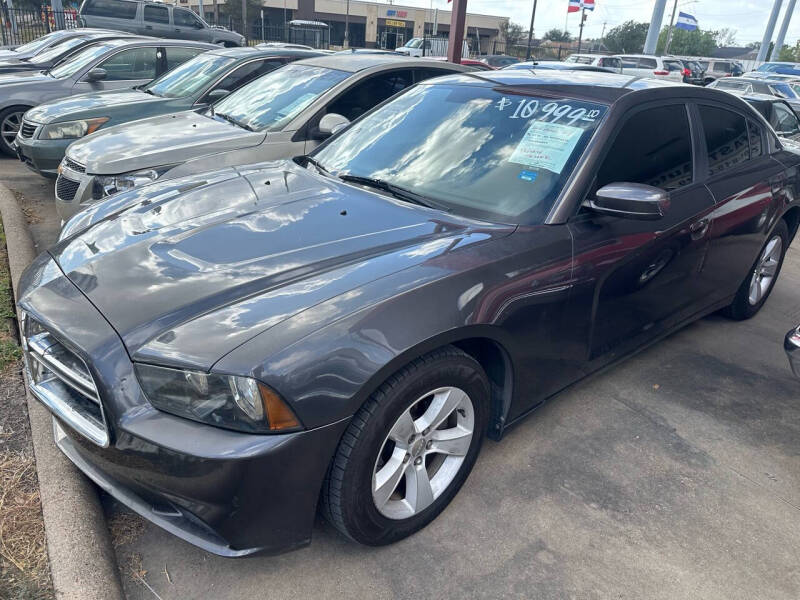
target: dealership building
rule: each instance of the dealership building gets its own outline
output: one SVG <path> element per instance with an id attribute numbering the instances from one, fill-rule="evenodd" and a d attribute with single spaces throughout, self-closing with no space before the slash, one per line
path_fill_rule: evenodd
<path id="1" fill-rule="evenodd" d="M 382 48 L 391 49 L 401 46 L 410 39 L 428 34 L 446 37 L 449 32 L 451 15 L 450 11 L 357 0 L 349 0 L 349 17 L 346 17 L 348 0 L 261 0 L 265 27 L 283 26 L 285 22 L 296 20 L 322 22 L 328 24 L 331 45 L 339 46 L 343 44 L 346 19 L 348 21 L 350 45 L 354 47 Z M 502 41 L 501 32 L 503 25 L 508 23 L 508 17 L 503 17 L 469 13 L 467 17 L 467 37 L 473 52 L 480 40 L 481 53 L 491 53 L 494 41 Z M 177 4 L 186 5 L 199 12 L 199 0 L 177 0 Z M 203 11 L 212 21 L 212 0 L 203 0 Z M 261 15 L 249 15 L 250 26 L 258 27 L 261 22 Z M 219 22 L 224 24 L 224 0 L 217 1 L 221 15 Z"/>

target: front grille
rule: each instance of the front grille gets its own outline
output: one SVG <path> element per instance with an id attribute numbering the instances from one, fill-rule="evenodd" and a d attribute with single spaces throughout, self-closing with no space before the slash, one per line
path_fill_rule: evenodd
<path id="1" fill-rule="evenodd" d="M 108 446 L 109 438 L 102 405 L 95 383 L 85 362 L 36 321 L 23 313 L 22 318 L 23 345 L 25 352 L 25 364 L 30 388 L 33 394 L 57 416 L 93 442 L 101 446 Z"/>
<path id="2" fill-rule="evenodd" d="M 85 167 L 67 157 L 63 157 L 62 166 L 71 170 L 77 173 L 85 173 Z"/>
<path id="3" fill-rule="evenodd" d="M 74 198 L 80 184 L 77 182 L 67 178 L 62 175 L 59 175 L 56 184 L 56 194 L 59 199 L 66 202 L 71 202 Z"/>
<path id="4" fill-rule="evenodd" d="M 35 133 L 38 126 L 37 124 L 31 123 L 23 120 L 19 133 L 20 137 L 27 139 L 32 138 Z"/>

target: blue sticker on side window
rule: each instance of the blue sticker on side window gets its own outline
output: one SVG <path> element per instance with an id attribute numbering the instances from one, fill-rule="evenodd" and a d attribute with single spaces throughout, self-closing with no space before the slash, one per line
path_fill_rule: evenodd
<path id="1" fill-rule="evenodd" d="M 538 173 L 534 171 L 522 170 L 518 176 L 519 179 L 531 182 L 535 181 L 538 175 Z"/>

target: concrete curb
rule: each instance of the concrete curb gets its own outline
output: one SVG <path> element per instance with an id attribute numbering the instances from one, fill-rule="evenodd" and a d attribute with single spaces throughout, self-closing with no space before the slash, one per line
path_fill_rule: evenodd
<path id="1" fill-rule="evenodd" d="M 107 526 L 95 486 L 58 450 L 53 439 L 51 414 L 28 393 L 27 400 L 42 505 L 50 567 L 56 597 L 60 600 L 123 600 L 124 596 Z M 5 230 L 12 283 L 16 295 L 17 282 L 23 270 L 36 256 L 26 220 L 12 192 L 0 182 L 0 212 Z"/>

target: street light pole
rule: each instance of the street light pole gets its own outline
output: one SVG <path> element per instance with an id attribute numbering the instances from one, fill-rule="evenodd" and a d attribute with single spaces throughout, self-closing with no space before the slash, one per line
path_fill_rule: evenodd
<path id="1" fill-rule="evenodd" d="M 582 36 L 584 25 L 586 18 L 585 8 L 582 8 L 579 32 L 578 49 L 577 53 L 580 54 L 582 47 Z"/>
<path id="2" fill-rule="evenodd" d="M 537 5 L 537 0 L 534 0 L 530 25 L 527 46 L 526 57 L 526 61 L 530 61 L 531 57 L 531 46 L 534 27 L 534 23 Z M 508 43 L 508 40 L 505 42 Z"/>

